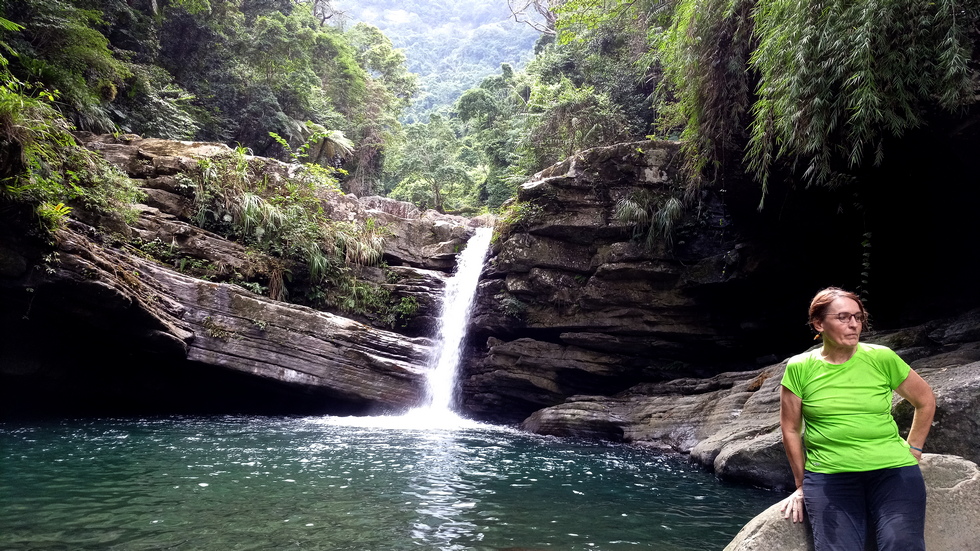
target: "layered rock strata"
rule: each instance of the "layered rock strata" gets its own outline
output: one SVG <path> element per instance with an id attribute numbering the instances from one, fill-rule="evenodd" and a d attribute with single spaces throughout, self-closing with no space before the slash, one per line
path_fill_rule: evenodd
<path id="1" fill-rule="evenodd" d="M 799 269 L 788 271 L 777 251 L 752 240 L 728 215 L 721 189 L 692 196 L 678 183 L 678 143 L 640 142 L 585 151 L 534 176 L 519 192 L 481 281 L 463 375 L 464 405 L 470 414 L 492 420 L 519 423 L 524 429 L 543 434 L 616 440 L 687 454 L 723 478 L 771 488 L 791 488 L 792 481 L 778 429 L 779 383 L 786 364 L 778 362 L 813 343 L 805 325 L 805 308 L 815 288 L 805 284 Z M 867 336 L 894 349 L 933 385 L 939 402 L 935 421 L 928 450 L 980 460 L 975 443 L 980 436 L 980 310 L 899 331 Z M 652 220 L 679 198 L 686 207 L 673 221 L 673 231 L 643 243 L 647 228 L 625 221 L 624 211 L 645 205 Z M 908 430 L 912 408 L 898 397 L 893 408 L 900 427 Z"/>
<path id="2" fill-rule="evenodd" d="M 419 402 L 428 361 L 445 278 L 454 265 L 455 255 L 473 232 L 470 219 L 419 211 L 410 205 L 381 198 L 360 198 L 322 189 L 321 206 L 332 219 L 344 221 L 371 221 L 387 230 L 384 253 L 389 269 L 363 268 L 360 276 L 388 289 L 394 299 L 413 298 L 419 309 L 399 334 L 350 319 L 254 294 L 239 286 L 192 277 L 179 270 L 198 261 L 214 268 L 217 280 L 269 272 L 279 261 L 194 225 L 194 173 L 202 160 L 226 158 L 234 153 L 224 144 L 188 142 L 82 134 L 79 141 L 98 151 L 137 182 L 147 194 L 134 224 L 97 216 L 80 207 L 73 212 L 79 219 L 57 233 L 53 246 L 37 243 L 16 227 L 5 225 L 0 235 L 0 341 L 0 371 L 8 404 L 27 407 L 47 401 L 52 411 L 62 402 L 100 411 L 100 403 L 127 402 L 138 412 L 148 403 L 161 403 L 160 409 L 179 411 L 182 400 L 219 404 L 238 392 L 235 409 L 251 409 L 249 402 L 280 400 L 272 410 L 354 413 L 401 411 Z M 274 186 L 296 168 L 270 159 L 245 156 L 250 174 Z M 154 245 L 180 260 L 169 266 L 153 260 L 132 242 Z"/>
<path id="3" fill-rule="evenodd" d="M 465 408 L 473 415 L 505 422 L 517 422 L 536 410 L 577 394 L 612 394 L 640 383 L 714 374 L 732 367 L 756 367 L 755 357 L 772 351 L 763 340 L 778 341 L 787 328 L 765 324 L 782 307 L 777 286 L 770 285 L 779 263 L 733 231 L 721 194 L 704 191 L 690 196 L 677 175 L 681 163 L 678 143 L 647 141 L 587 150 L 538 174 L 521 187 L 484 274 L 471 327 L 472 345 L 464 376 Z M 772 301 L 758 301 L 756 295 L 768 287 Z M 649 223 L 638 222 L 642 210 Z M 647 240 L 650 231 L 659 234 Z"/>
<path id="4" fill-rule="evenodd" d="M 589 437 L 634 443 L 689 455 L 691 459 L 714 471 L 720 478 L 769 488 L 790 489 L 795 485 L 782 446 L 779 425 L 779 388 L 785 366 L 785 362 L 757 370 L 726 373 L 703 379 L 688 378 L 653 384 L 641 384 L 611 396 L 591 395 L 572 396 L 558 405 L 539 410 L 522 422 L 522 428 L 537 433 L 564 436 Z M 962 456 L 972 461 L 980 461 L 980 449 L 976 446 L 980 431 L 980 311 L 976 310 L 957 318 L 935 322 L 901 331 L 873 336 L 869 340 L 894 347 L 932 387 L 937 397 L 937 412 L 927 443 L 928 451 Z M 896 394 L 892 410 L 901 432 L 908 432 L 914 408 Z"/>

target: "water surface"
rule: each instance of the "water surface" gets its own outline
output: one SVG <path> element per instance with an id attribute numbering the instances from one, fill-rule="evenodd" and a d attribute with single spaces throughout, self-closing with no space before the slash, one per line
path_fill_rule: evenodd
<path id="1" fill-rule="evenodd" d="M 685 461 L 634 447 L 540 437 L 495 427 L 413 430 L 410 423 L 378 425 L 369 421 L 337 418 L 189 417 L 181 418 L 61 421 L 45 423 L 0 423 L 0 550 L 245 550 L 290 549 L 353 550 L 492 550 L 507 549 L 602 550 L 653 549 L 670 551 L 722 549 L 746 521 L 780 497 L 771 492 L 724 485 Z"/>

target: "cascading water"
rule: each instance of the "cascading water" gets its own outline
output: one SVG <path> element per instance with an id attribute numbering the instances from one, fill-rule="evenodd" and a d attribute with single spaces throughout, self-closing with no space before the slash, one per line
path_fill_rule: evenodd
<path id="1" fill-rule="evenodd" d="M 492 235 L 492 228 L 478 228 L 458 257 L 456 273 L 447 281 L 441 312 L 436 354 L 427 377 L 427 400 L 422 408 L 433 418 L 456 417 L 452 409 L 456 386 L 456 372 L 464 340 L 467 323 L 472 308 L 473 300 Z"/>

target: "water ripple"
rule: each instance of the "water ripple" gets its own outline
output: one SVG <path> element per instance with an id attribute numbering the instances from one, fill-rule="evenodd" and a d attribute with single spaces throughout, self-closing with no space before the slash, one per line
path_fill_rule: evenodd
<path id="1" fill-rule="evenodd" d="M 779 497 L 771 493 L 728 486 L 680 460 L 631 447 L 537 437 L 502 428 L 476 424 L 448 429 L 415 430 L 404 419 L 360 418 L 189 418 L 76 421 L 28 425 L 0 424 L 0 548 L 12 551 L 70 549 L 148 550 L 153 549 L 238 550 L 295 547 L 330 550 L 494 550 L 512 548 L 615 550 L 631 549 L 686 550 L 720 549 L 747 520 Z"/>

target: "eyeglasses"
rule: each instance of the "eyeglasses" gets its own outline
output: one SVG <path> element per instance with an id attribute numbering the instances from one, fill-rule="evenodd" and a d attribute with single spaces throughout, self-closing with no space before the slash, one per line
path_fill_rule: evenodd
<path id="1" fill-rule="evenodd" d="M 841 312 L 836 314 L 828 314 L 825 316 L 835 318 L 839 322 L 843 324 L 848 323 L 852 318 L 859 323 L 864 324 L 867 320 L 867 315 L 862 312 L 853 313 Z"/>

